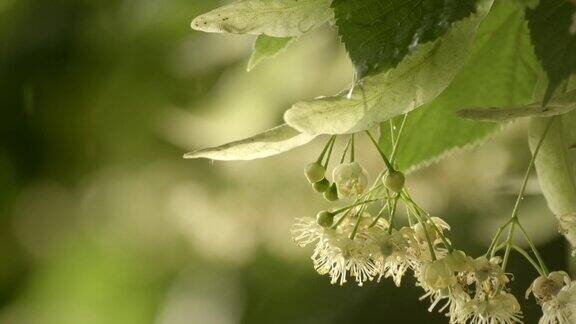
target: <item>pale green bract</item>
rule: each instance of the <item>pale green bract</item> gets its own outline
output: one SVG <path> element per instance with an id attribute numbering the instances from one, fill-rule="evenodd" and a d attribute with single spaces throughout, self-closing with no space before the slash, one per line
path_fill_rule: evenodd
<path id="1" fill-rule="evenodd" d="M 458 115 L 464 118 L 473 120 L 490 121 L 507 121 L 523 117 L 548 117 L 565 114 L 570 112 L 576 108 L 576 90 L 571 91 L 553 98 L 548 103 L 545 110 L 542 107 L 542 103 L 534 103 L 529 105 L 514 107 L 483 109 L 479 108 L 462 110 L 458 112 Z"/>
<path id="2" fill-rule="evenodd" d="M 445 36 L 433 42 L 420 45 L 395 68 L 361 79 L 351 94 L 343 93 L 336 96 L 297 103 L 285 113 L 284 118 L 287 124 L 302 132 L 313 134 L 341 134 L 357 132 L 370 128 L 384 121 L 417 108 L 433 100 L 445 90 L 465 63 L 468 56 L 479 25 L 489 9 L 492 1 L 484 1 L 477 14 L 455 23 Z"/>
<path id="3" fill-rule="evenodd" d="M 267 157 L 285 152 L 302 145 L 306 144 L 312 140 L 315 136 L 300 133 L 288 126 L 284 124 L 251 137 L 219 146 L 195 151 L 185 154 L 184 158 L 192 159 L 197 158 L 206 158 L 216 160 L 249 160 Z"/>
<path id="4" fill-rule="evenodd" d="M 199 16 L 194 19 L 191 24 L 192 28 L 204 32 L 266 35 L 274 37 L 291 37 L 301 35 L 325 23 L 333 18 L 333 12 L 330 6 L 332 0 L 241 0 L 219 8 Z"/>
<path id="5" fill-rule="evenodd" d="M 531 44 L 529 33 L 524 17 L 524 8 L 513 2 L 496 2 L 486 18 L 479 27 L 476 39 L 472 46 L 469 60 L 450 85 L 436 100 L 408 114 L 395 159 L 400 170 L 409 172 L 434 162 L 457 151 L 478 145 L 502 128 L 498 124 L 478 122 L 458 118 L 454 112 L 464 106 L 486 107 L 525 104 L 533 101 L 534 91 L 541 70 Z M 386 152 L 392 151 L 389 126 L 389 122 L 383 122 L 379 146 Z"/>
<path id="6" fill-rule="evenodd" d="M 553 117 L 544 118 L 532 117 L 529 130 L 530 145 L 533 152 L 549 122 L 553 118 L 551 127 L 541 147 L 540 152 L 536 159 L 535 164 L 540 185 L 549 207 L 559 221 L 560 230 L 575 249 L 576 246 L 576 152 L 570 148 L 576 143 L 576 110 L 570 113 Z"/>
<path id="7" fill-rule="evenodd" d="M 272 37 L 264 35 L 257 36 L 254 46 L 254 50 L 251 56 L 247 66 L 247 71 L 251 71 L 255 67 L 261 62 L 266 59 L 274 58 L 277 55 L 283 51 L 292 43 L 298 38 L 294 37 L 285 37 L 281 38 L 277 37 Z"/>

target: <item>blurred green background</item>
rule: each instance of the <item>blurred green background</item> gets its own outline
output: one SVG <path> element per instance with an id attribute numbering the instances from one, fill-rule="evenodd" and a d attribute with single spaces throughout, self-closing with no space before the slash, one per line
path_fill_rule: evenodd
<path id="1" fill-rule="evenodd" d="M 295 101 L 334 93 L 350 84 L 353 70 L 332 29 L 324 28 L 304 37 L 273 61 L 267 61 L 248 74 L 245 69 L 254 37 L 197 33 L 188 28 L 193 17 L 221 4 L 212 0 L 0 0 L 0 324 L 58 324 L 311 323 L 446 323 L 443 315 L 427 313 L 427 303 L 418 301 L 421 294 L 409 277 L 400 290 L 387 280 L 360 288 L 353 285 L 333 286 L 313 271 L 309 250 L 297 248 L 291 241 L 290 227 L 294 218 L 313 214 L 327 204 L 311 190 L 301 173 L 304 165 L 315 158 L 322 140 L 274 158 L 249 162 L 186 161 L 180 157 L 187 151 L 248 136 L 280 123 L 283 110 Z M 494 231 L 510 211 L 529 154 L 525 140 L 525 124 L 516 123 L 475 151 L 455 154 L 443 162 L 412 175 L 408 185 L 422 205 L 451 222 L 453 242 L 476 256 L 482 253 Z M 566 267 L 568 252 L 533 178 L 519 216 L 540 245 L 551 270 Z M 537 274 L 515 255 L 509 268 L 516 275 L 512 288 L 520 297 Z M 364 149 L 360 161 L 375 174 L 382 166 L 373 151 Z M 528 323 L 535 323 L 539 310 L 533 301 L 521 299 Z"/>

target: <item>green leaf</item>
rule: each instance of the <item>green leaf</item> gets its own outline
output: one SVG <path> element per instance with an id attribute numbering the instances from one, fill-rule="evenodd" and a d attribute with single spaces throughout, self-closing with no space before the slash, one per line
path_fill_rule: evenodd
<path id="1" fill-rule="evenodd" d="M 533 152 L 550 120 L 552 125 L 541 147 L 535 162 L 539 183 L 549 207 L 559 221 L 560 229 L 572 246 L 576 247 L 576 151 L 569 149 L 576 141 L 576 110 L 564 115 L 546 118 L 531 117 L 529 132 L 530 145 Z"/>
<path id="2" fill-rule="evenodd" d="M 546 104 L 546 110 L 542 109 L 543 104 L 541 102 L 529 104 L 530 105 L 501 108 L 493 108 L 487 109 L 483 108 L 465 109 L 457 112 L 459 116 L 468 119 L 482 121 L 496 121 L 500 122 L 505 121 L 509 121 L 517 118 L 526 117 L 549 117 L 568 113 L 575 109 L 576 109 L 576 89 L 553 98 Z"/>
<path id="3" fill-rule="evenodd" d="M 274 57 L 286 49 L 290 44 L 296 40 L 296 37 L 283 37 L 285 38 L 272 37 L 264 35 L 257 36 L 254 46 L 254 50 L 252 54 L 248 63 L 247 70 L 250 71 L 263 60 L 272 58 Z"/>
<path id="4" fill-rule="evenodd" d="M 376 70 L 386 70 L 395 66 L 418 44 L 434 40 L 445 34 L 453 22 L 463 19 L 475 11 L 476 0 L 365 0 L 361 1 L 353 0 L 334 0 L 332 4 L 334 11 L 339 34 L 360 77 L 367 75 Z"/>
<path id="5" fill-rule="evenodd" d="M 462 120 L 454 113 L 464 105 L 484 107 L 498 105 L 531 103 L 540 68 L 532 48 L 528 29 L 524 17 L 524 9 L 513 2 L 500 1 L 495 3 L 491 11 L 479 28 L 477 36 L 472 47 L 470 59 L 449 87 L 433 102 L 408 114 L 396 156 L 396 162 L 401 170 L 411 171 L 434 162 L 457 150 L 471 147 L 480 143 L 501 128 L 493 123 L 482 123 Z M 389 123 L 382 123 L 380 146 L 387 152 L 391 151 Z"/>
<path id="6" fill-rule="evenodd" d="M 334 16 L 330 4 L 331 0 L 241 0 L 206 13 L 195 18 L 191 24 L 193 29 L 206 32 L 266 35 L 274 37 L 291 37 L 303 34 L 329 21 Z"/>
<path id="7" fill-rule="evenodd" d="M 529 8 L 533 8 L 537 6 L 539 2 L 539 0 L 512 0 L 519 5 L 524 6 Z"/>
<path id="8" fill-rule="evenodd" d="M 527 16 L 536 53 L 549 79 L 549 84 L 543 102 L 547 103 L 552 96 L 555 90 L 562 81 L 568 78 L 570 74 L 576 72 L 576 35 L 570 32 L 570 28 L 572 24 L 572 16 L 576 10 L 574 4 L 566 0 L 540 0 L 539 4 L 536 8 L 527 10 Z"/>
<path id="9" fill-rule="evenodd" d="M 285 152 L 308 143 L 315 137 L 310 135 L 300 133 L 284 124 L 245 139 L 229 143 L 216 147 L 208 148 L 195 151 L 185 154 L 184 159 L 206 158 L 216 160 L 249 160 L 267 157 Z"/>
<path id="10" fill-rule="evenodd" d="M 454 24 L 445 36 L 433 42 L 420 45 L 399 64 L 396 68 L 363 78 L 358 84 L 350 96 L 345 93 L 332 97 L 297 103 L 285 113 L 284 118 L 289 125 L 302 132 L 313 134 L 339 134 L 356 132 L 371 128 L 381 122 L 412 110 L 430 102 L 446 89 L 466 61 L 479 24 L 483 19 L 492 1 L 485 1 L 486 6 L 479 13 Z"/>

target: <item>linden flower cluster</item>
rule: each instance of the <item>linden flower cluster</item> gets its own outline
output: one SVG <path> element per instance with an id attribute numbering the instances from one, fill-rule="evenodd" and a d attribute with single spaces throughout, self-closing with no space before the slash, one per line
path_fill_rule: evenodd
<path id="1" fill-rule="evenodd" d="M 496 324 L 522 323 L 523 316 L 518 299 L 508 291 L 512 276 L 505 271 L 509 255 L 512 250 L 519 251 L 541 275 L 527 291 L 527 296 L 532 293 L 544 311 L 540 324 L 555 324 L 576 323 L 576 286 L 564 272 L 549 272 L 516 216 L 517 205 L 512 218 L 501 227 L 484 255 L 474 258 L 455 248 L 447 236 L 450 226 L 441 218 L 431 216 L 414 201 L 404 185 L 405 178 L 403 173 L 395 169 L 394 165 L 381 150 L 370 133 L 366 132 L 383 159 L 386 166 L 368 190 L 368 174 L 354 158 L 354 134 L 345 146 L 339 165 L 333 169 L 333 184 L 325 176 L 336 137 L 331 137 L 317 161 L 305 167 L 305 174 L 315 191 L 320 192 L 331 202 L 345 197 L 352 201 L 349 205 L 337 209 L 320 211 L 315 218 L 307 217 L 298 218 L 292 231 L 294 240 L 300 247 L 313 246 L 312 259 L 314 268 L 319 274 L 329 276 L 332 284 L 343 284 L 350 280 L 361 286 L 370 281 L 389 278 L 399 287 L 405 274 L 410 273 L 416 278 L 416 285 L 424 291 L 420 299 L 430 301 L 429 311 L 437 310 L 447 316 L 449 323 Z M 508 228 L 511 232 L 517 227 L 525 234 L 536 260 L 528 252 L 513 244 L 511 233 L 505 241 L 501 243 L 501 234 Z M 401 220 L 397 210 L 401 204 L 406 210 Z M 350 163 L 343 162 L 350 152 Z M 498 255 L 503 251 L 503 257 Z"/>
<path id="2" fill-rule="evenodd" d="M 576 282 L 572 281 L 566 272 L 560 271 L 550 272 L 547 276 L 541 276 L 536 279 L 529 288 L 526 293 L 526 298 L 533 294 L 537 302 L 542 307 L 543 315 L 538 324 L 561 324 L 576 323 Z"/>

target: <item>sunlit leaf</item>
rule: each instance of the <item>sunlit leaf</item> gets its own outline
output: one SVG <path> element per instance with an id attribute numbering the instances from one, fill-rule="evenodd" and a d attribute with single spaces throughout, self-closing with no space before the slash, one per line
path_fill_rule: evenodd
<path id="1" fill-rule="evenodd" d="M 553 98 L 549 102 L 546 107 L 546 109 L 542 109 L 542 103 L 535 103 L 523 106 L 485 109 L 481 108 L 469 109 L 461 110 L 457 112 L 459 116 L 472 120 L 489 121 L 507 121 L 522 117 L 549 117 L 568 113 L 576 108 L 576 89 L 569 92 Z"/>
<path id="2" fill-rule="evenodd" d="M 445 34 L 453 22 L 469 16 L 475 9 L 476 0 L 390 0 L 386 1 L 378 0 L 334 0 L 332 4 L 334 11 L 339 34 L 360 77 L 364 76 L 374 71 L 383 70 L 396 66 L 416 45 L 433 40 Z"/>
<path id="3" fill-rule="evenodd" d="M 206 13 L 195 18 L 191 24 L 193 29 L 206 32 L 266 35 L 274 37 L 289 37 L 301 35 L 325 23 L 333 17 L 333 12 L 330 6 L 331 0 L 241 0 Z"/>
<path id="4" fill-rule="evenodd" d="M 250 71 L 262 61 L 274 57 L 286 49 L 291 43 L 295 41 L 296 37 L 272 37 L 264 35 L 257 36 L 254 46 L 254 50 L 251 56 L 247 66 L 247 70 Z"/>
<path id="5" fill-rule="evenodd" d="M 560 82 L 568 78 L 570 74 L 576 72 L 576 34 L 570 32 L 570 28 L 572 24 L 572 17 L 576 10 L 576 6 L 568 0 L 540 0 L 539 5 L 535 8 L 527 11 L 527 16 L 532 37 L 536 52 L 548 76 L 549 83 L 544 100 L 545 103 L 550 99 Z"/>
<path id="6" fill-rule="evenodd" d="M 435 99 L 452 81 L 457 73 L 465 63 L 470 51 L 470 47 L 475 37 L 478 26 L 486 14 L 487 8 L 483 7 L 479 13 L 454 24 L 445 36 L 433 42 L 420 45 L 395 68 L 390 70 L 366 77 L 360 81 L 350 96 L 345 93 L 332 97 L 297 103 L 284 114 L 285 122 L 299 131 L 315 134 L 338 134 L 355 132 L 370 128 L 384 121 L 421 106 Z"/>
<path id="7" fill-rule="evenodd" d="M 529 134 L 531 150 L 534 150 L 549 122 L 553 123 L 543 143 L 535 163 L 540 185 L 549 207 L 559 221 L 560 229 L 572 246 L 576 248 L 576 151 L 570 149 L 571 145 L 576 142 L 576 110 L 564 115 L 546 118 L 540 118 L 532 117 L 530 125 Z"/>
<path id="8" fill-rule="evenodd" d="M 539 72 L 539 66 L 531 45 L 523 8 L 512 2 L 496 2 L 490 13 L 479 28 L 477 38 L 472 46 L 470 59 L 449 87 L 436 100 L 408 114 L 396 156 L 396 161 L 400 169 L 410 171 L 429 164 L 460 149 L 472 147 L 482 142 L 501 127 L 492 123 L 482 123 L 462 120 L 454 113 L 464 105 L 486 106 L 527 103 L 531 101 Z M 387 152 L 391 151 L 391 144 L 389 123 L 382 123 L 380 146 Z"/>
<path id="9" fill-rule="evenodd" d="M 208 148 L 195 151 L 185 154 L 184 158 L 190 159 L 201 158 L 206 158 L 216 160 L 249 160 L 267 157 L 285 152 L 302 145 L 306 144 L 312 140 L 314 136 L 303 134 L 284 124 L 271 129 L 251 137 L 241 140 L 229 143 L 216 147 Z"/>

